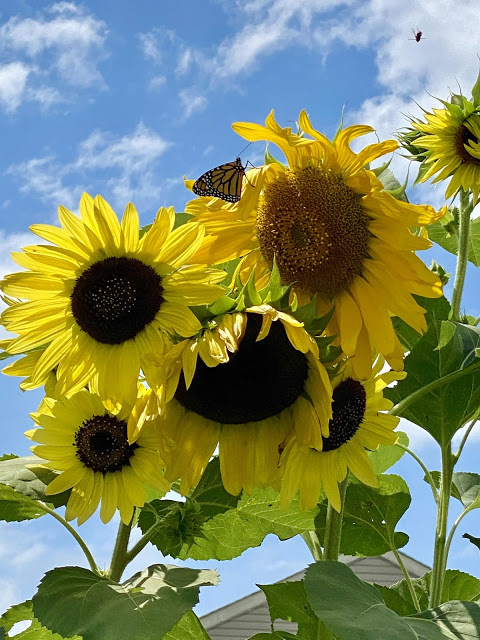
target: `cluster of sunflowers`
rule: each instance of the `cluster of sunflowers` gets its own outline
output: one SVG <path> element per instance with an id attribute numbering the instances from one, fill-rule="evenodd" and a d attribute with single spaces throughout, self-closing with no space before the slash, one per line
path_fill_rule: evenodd
<path id="1" fill-rule="evenodd" d="M 398 147 L 394 140 L 369 145 L 357 154 L 350 149 L 351 141 L 374 130 L 367 126 L 351 126 L 339 131 L 332 142 L 313 128 L 305 112 L 300 113 L 301 135 L 280 127 L 270 113 L 264 126 L 237 122 L 233 129 L 249 141 L 263 140 L 276 144 L 286 156 L 286 166 L 275 160 L 247 172 L 240 201 L 231 203 L 212 196 L 194 198 L 186 207 L 187 222 L 171 208 L 161 208 L 151 226 L 141 229 L 136 209 L 129 203 L 120 222 L 106 200 L 83 194 L 79 217 L 60 206 L 60 227 L 38 224 L 30 229 L 47 243 L 29 246 L 12 256 L 25 270 L 5 277 L 1 285 L 8 306 L 0 318 L 5 328 L 18 336 L 1 343 L 7 353 L 24 355 L 4 369 L 4 374 L 22 376 L 21 389 L 45 388 L 46 397 L 32 417 L 37 426 L 25 435 L 36 443 L 31 450 L 57 475 L 47 488 L 49 495 L 71 489 L 65 517 L 83 523 L 100 507 L 100 518 L 106 524 L 118 509 L 123 523 L 130 523 L 135 507 L 144 506 L 148 486 L 165 493 L 174 481 L 183 495 L 197 485 L 211 457 L 218 451 L 224 488 L 234 495 L 270 485 L 280 492 L 282 505 L 288 505 L 299 491 L 301 508 L 314 508 L 323 490 L 333 508 L 340 510 L 339 484 L 350 471 L 365 484 L 377 484 L 366 450 L 395 443 L 398 418 L 387 413 L 393 404 L 382 395 L 383 388 L 403 377 L 403 350 L 391 322 L 396 315 L 421 334 L 426 329 L 425 312 L 412 295 L 434 298 L 442 295 L 441 281 L 414 253 L 432 246 L 422 228 L 440 219 L 445 212 L 397 199 L 387 191 L 368 164 Z"/>

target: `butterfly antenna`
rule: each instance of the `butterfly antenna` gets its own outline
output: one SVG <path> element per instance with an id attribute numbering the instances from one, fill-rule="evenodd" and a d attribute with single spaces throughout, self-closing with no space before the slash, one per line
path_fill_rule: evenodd
<path id="1" fill-rule="evenodd" d="M 237 157 L 240 157 L 245 150 L 254 143 L 252 142 L 251 142 L 243 149 L 242 150 L 238 155 Z"/>

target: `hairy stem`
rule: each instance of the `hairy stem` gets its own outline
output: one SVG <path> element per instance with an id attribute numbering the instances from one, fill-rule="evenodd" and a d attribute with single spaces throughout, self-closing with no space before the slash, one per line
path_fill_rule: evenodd
<path id="1" fill-rule="evenodd" d="M 314 531 L 307 531 L 301 534 L 301 535 L 308 548 L 311 553 L 314 560 L 318 561 L 323 559 L 323 552 L 319 540 L 317 533 Z"/>
<path id="2" fill-rule="evenodd" d="M 125 568 L 128 564 L 127 555 L 128 544 L 130 536 L 133 520 L 133 516 L 132 519 L 128 525 L 126 525 L 122 522 L 120 522 L 109 571 L 107 576 L 114 581 L 119 583 Z"/>
<path id="3" fill-rule="evenodd" d="M 92 571 L 95 573 L 99 574 L 100 572 L 88 547 L 82 538 L 76 530 L 62 517 L 52 509 L 42 502 L 35 500 L 35 504 L 41 509 L 50 515 L 65 527 L 74 538 L 82 549 Z"/>
<path id="4" fill-rule="evenodd" d="M 404 575 L 412 600 L 417 612 L 420 613 L 421 609 L 411 578 L 408 572 L 398 551 L 394 545 L 392 540 L 391 548 Z"/>
<path id="5" fill-rule="evenodd" d="M 463 450 L 464 446 L 471 431 L 475 425 L 478 419 L 476 416 L 470 423 L 462 439 L 458 449 L 456 453 L 454 455 L 454 465 L 457 462 Z"/>
<path id="6" fill-rule="evenodd" d="M 447 560 L 448 549 L 446 543 L 446 535 L 453 469 L 453 456 L 451 450 L 451 443 L 449 442 L 442 447 L 442 464 L 441 483 L 439 499 L 437 503 L 437 517 L 434 552 L 430 597 L 428 602 L 431 609 L 441 604 L 442 593 Z"/>
<path id="7" fill-rule="evenodd" d="M 447 539 L 445 548 L 446 548 L 445 556 L 447 559 L 450 548 L 452 540 L 458 526 L 463 519 L 469 512 L 475 508 L 470 506 L 465 509 L 457 518 L 452 526 Z M 446 565 L 445 568 L 446 570 Z"/>
<path id="8" fill-rule="evenodd" d="M 461 189 L 460 194 L 459 234 L 458 248 L 456 270 L 451 303 L 451 312 L 450 316 L 453 321 L 460 322 L 460 309 L 465 279 L 468 257 L 468 248 L 470 229 L 470 217 L 472 210 L 472 205 L 469 197 L 469 193 Z"/>
<path id="9" fill-rule="evenodd" d="M 341 505 L 340 513 L 338 512 L 329 504 L 327 510 L 324 544 L 324 560 L 338 560 L 340 548 L 341 535 L 345 497 L 348 481 L 348 471 L 345 479 L 341 482 L 339 486 Z"/>

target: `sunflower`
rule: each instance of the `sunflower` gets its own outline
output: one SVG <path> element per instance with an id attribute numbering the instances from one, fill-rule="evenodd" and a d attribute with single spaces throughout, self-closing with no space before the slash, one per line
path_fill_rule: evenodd
<path id="1" fill-rule="evenodd" d="M 202 243 L 204 231 L 201 225 L 189 225 L 173 230 L 175 214 L 172 208 L 160 210 L 148 231 L 140 239 L 138 214 L 132 204 L 127 205 L 121 224 L 105 199 L 84 194 L 80 202 L 80 218 L 61 206 L 59 210 L 60 228 L 48 225 L 33 225 L 30 230 L 51 244 L 24 247 L 23 253 L 12 254 L 17 263 L 28 270 L 6 276 L 0 284 L 4 293 L 22 299 L 20 303 L 13 304 L 2 313 L 1 321 L 8 330 L 20 335 L 9 342 L 9 353 L 16 354 L 45 346 L 31 374 L 30 387 L 43 385 L 53 369 L 57 369 L 57 394 L 72 393 L 81 389 L 90 379 L 98 378 L 99 394 L 114 403 L 135 402 L 138 376 L 144 357 L 150 352 L 158 353 L 164 348 L 167 332 L 175 332 L 184 337 L 193 335 L 200 330 L 200 323 L 188 306 L 213 302 L 224 293 L 218 283 L 225 277 L 222 271 L 188 264 Z"/>
<path id="2" fill-rule="evenodd" d="M 179 342 L 167 356 L 158 362 L 158 387 L 163 388 L 165 405 L 161 415 L 162 455 L 166 463 L 166 478 L 171 481 L 181 478 L 180 491 L 185 494 L 198 483 L 208 462 L 218 445 L 222 478 L 225 489 L 233 495 L 239 494 L 242 489 L 250 493 L 255 486 L 279 485 L 279 453 L 287 436 L 293 431 L 298 439 L 307 445 L 321 446 L 321 434 L 328 435 L 328 425 L 331 414 L 331 386 L 327 372 L 318 358 L 318 348 L 315 341 L 295 318 L 265 304 L 223 315 L 215 327 L 203 331 L 200 337 Z M 150 380 L 156 376 L 149 370 Z"/>
<path id="3" fill-rule="evenodd" d="M 372 487 L 379 486 L 365 449 L 374 450 L 380 445 L 393 445 L 397 440 L 397 435 L 393 431 L 398 424 L 399 418 L 382 412 L 391 408 L 393 403 L 382 395 L 383 389 L 394 381 L 405 377 L 405 372 L 380 372 L 384 364 L 384 358 L 379 358 L 375 364 L 370 377 L 366 380 L 360 381 L 352 377 L 351 362 L 347 363 L 341 373 L 332 380 L 333 393 L 332 412 L 328 437 L 324 437 L 320 447 L 310 447 L 300 442 L 295 436 L 289 439 L 282 454 L 282 463 L 285 467 L 280 494 L 281 504 L 286 508 L 300 489 L 300 509 L 310 509 L 316 506 L 323 488 L 330 504 L 339 512 L 341 507 L 338 483 L 344 479 L 348 469 L 362 482 Z"/>
<path id="4" fill-rule="evenodd" d="M 461 188 L 466 191 L 471 190 L 476 203 L 480 192 L 480 115 L 474 105 L 461 96 L 464 102 L 464 108 L 444 102 L 445 109 L 432 109 L 433 113 L 425 112 L 426 123 L 414 119 L 412 131 L 421 134 L 415 136 L 413 144 L 416 149 L 426 150 L 424 165 L 426 171 L 421 174 L 419 181 L 423 182 L 434 176 L 433 182 L 438 182 L 451 177 L 445 193 L 446 198 L 454 196 Z"/>
<path id="5" fill-rule="evenodd" d="M 135 507 L 142 507 L 146 498 L 145 485 L 149 485 L 165 493 L 170 486 L 162 474 L 163 463 L 159 451 L 158 421 L 152 420 L 144 422 L 141 432 L 135 442 L 127 439 L 127 421 L 135 407 L 124 405 L 118 413 L 112 413 L 106 409 L 99 396 L 84 389 L 68 398 L 46 399 L 42 411 L 30 414 L 39 427 L 25 432 L 28 438 L 40 444 L 31 447 L 32 452 L 42 459 L 44 465 L 60 473 L 46 488 L 46 494 L 51 495 L 72 489 L 67 505 L 65 517 L 69 520 L 76 518 L 80 525 L 93 515 L 101 500 L 100 517 L 103 523 L 109 522 L 118 508 L 121 519 L 126 525 L 130 522 Z M 146 391 L 140 386 L 139 402 L 143 402 Z"/>
<path id="6" fill-rule="evenodd" d="M 324 315 L 334 304 L 335 308 L 328 330 L 331 335 L 336 334 L 345 354 L 352 358 L 355 375 L 363 380 L 371 374 L 372 353 L 382 353 L 394 369 L 403 369 L 403 351 L 392 326 L 391 315 L 397 315 L 419 332 L 426 330 L 425 311 L 410 294 L 434 297 L 442 296 L 441 282 L 415 254 L 414 250 L 430 248 L 431 244 L 426 238 L 412 234 L 408 227 L 427 225 L 439 219 L 445 212 L 436 213 L 431 206 L 413 205 L 396 199 L 387 192 L 373 172 L 364 168 L 367 164 L 399 146 L 392 140 L 370 145 L 357 154 L 349 150 L 351 140 L 374 130 L 367 126 L 351 126 L 341 131 L 333 142 L 314 130 L 304 110 L 299 117 L 300 126 L 312 139 L 293 134 L 289 128 L 282 129 L 276 122 L 272 113 L 266 118 L 266 126 L 246 123 L 233 124 L 234 130 L 248 140 L 266 140 L 277 144 L 286 156 L 288 167 L 276 162 L 249 171 L 242 198 L 234 205 L 215 198 L 197 198 L 188 204 L 186 210 L 205 225 L 208 236 L 195 258 L 212 264 L 243 256 L 238 271 L 243 282 L 255 268 L 255 279 L 263 284 L 275 258 L 284 284 L 291 284 L 301 303 L 317 294 L 319 315 Z"/>

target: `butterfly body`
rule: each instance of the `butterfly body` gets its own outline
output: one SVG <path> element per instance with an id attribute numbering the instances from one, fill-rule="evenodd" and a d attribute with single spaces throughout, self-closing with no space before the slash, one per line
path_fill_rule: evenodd
<path id="1" fill-rule="evenodd" d="M 423 35 L 422 31 L 418 30 L 418 27 L 415 31 L 415 29 L 412 29 L 412 30 L 414 37 L 413 39 L 409 39 L 411 40 L 415 40 L 416 42 L 420 42 L 421 38 L 422 40 Z M 424 37 L 423 39 L 425 39 Z"/>
<path id="2" fill-rule="evenodd" d="M 239 201 L 241 197 L 242 186 L 245 173 L 245 168 L 242 164 L 240 157 L 237 157 L 235 161 L 226 163 L 207 171 L 198 178 L 193 185 L 192 190 L 196 195 L 203 196 L 211 196 L 223 199 L 228 202 L 234 203 Z"/>

